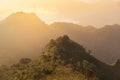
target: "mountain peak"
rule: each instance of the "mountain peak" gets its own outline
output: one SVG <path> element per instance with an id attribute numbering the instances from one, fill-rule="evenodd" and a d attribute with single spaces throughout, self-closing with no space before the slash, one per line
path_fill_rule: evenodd
<path id="1" fill-rule="evenodd" d="M 45 21 L 40 20 L 38 16 L 34 13 L 18 12 L 14 13 L 10 15 L 5 19 L 1 22 L 4 24 L 8 23 L 6 24 L 10 26 L 11 24 L 11 26 L 16 25 L 14 26 L 18 25 L 17 26 L 23 25 L 21 26 L 35 26 L 36 25 L 41 26 L 45 26 L 47 25 L 43 22 Z"/>
<path id="2" fill-rule="evenodd" d="M 9 18 L 6 19 L 11 19 L 22 20 L 20 21 L 27 19 L 25 20 L 29 20 L 33 19 L 33 20 L 37 19 L 38 20 L 39 19 L 35 13 L 29 13 L 21 12 L 17 12 L 15 13 L 14 13 L 7 17 Z"/>
<path id="3" fill-rule="evenodd" d="M 34 13 L 28 13 L 24 12 L 20 11 L 22 12 L 17 12 L 10 15 L 11 16 L 18 16 L 16 17 L 21 16 L 19 17 L 25 16 L 23 17 L 28 16 L 32 16 L 36 17 L 38 16 Z"/>
<path id="4" fill-rule="evenodd" d="M 82 26 L 74 23 L 66 22 L 54 22 L 54 23 L 50 25 L 53 27 L 82 27 Z"/>
<path id="5" fill-rule="evenodd" d="M 51 60 L 57 57 L 58 61 L 59 59 L 65 62 L 65 64 L 70 64 L 80 62 L 84 59 L 90 61 L 87 59 L 90 59 L 92 63 L 92 60 L 95 60 L 96 62 L 96 59 L 90 55 L 90 53 L 86 51 L 86 49 L 81 45 L 80 45 L 72 40 L 66 35 L 62 36 L 58 38 L 55 40 L 51 40 L 49 44 L 48 44 L 45 52 L 44 55 L 48 57 L 52 57 Z"/>
<path id="6" fill-rule="evenodd" d="M 20 11 L 12 14 L 36 14 L 34 13 L 28 13 Z"/>

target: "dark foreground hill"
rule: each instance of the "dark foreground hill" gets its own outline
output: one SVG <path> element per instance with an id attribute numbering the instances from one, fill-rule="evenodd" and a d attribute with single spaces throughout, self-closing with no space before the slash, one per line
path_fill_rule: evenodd
<path id="1" fill-rule="evenodd" d="M 120 74 L 118 74 L 120 71 L 119 72 L 120 65 L 120 61 L 118 60 L 113 64 L 115 65 L 108 65 L 98 60 L 93 56 L 92 56 L 90 51 L 88 51 L 82 46 L 70 39 L 69 38 L 68 36 L 62 36 L 64 37 L 60 37 L 55 40 L 51 40 L 49 44 L 46 46 L 45 50 L 39 58 L 35 60 L 32 60 L 28 58 L 24 58 L 19 61 L 19 63 L 15 64 L 8 68 L 4 66 L 1 66 L 0 71 L 0 80 L 120 80 Z"/>
<path id="2" fill-rule="evenodd" d="M 59 34 L 63 35 L 67 35 L 71 37 L 74 40 L 83 45 L 88 49 L 93 50 L 91 51 L 95 54 L 93 55 L 98 58 L 98 59 L 108 63 L 111 63 L 117 59 L 115 58 L 120 58 L 120 41 L 119 43 L 120 39 L 120 25 L 116 24 L 112 25 L 107 25 L 102 28 L 99 28 L 99 29 L 92 26 L 84 27 L 83 26 L 71 23 L 61 22 L 58 22 L 54 23 L 50 25 L 54 30 L 55 31 Z"/>

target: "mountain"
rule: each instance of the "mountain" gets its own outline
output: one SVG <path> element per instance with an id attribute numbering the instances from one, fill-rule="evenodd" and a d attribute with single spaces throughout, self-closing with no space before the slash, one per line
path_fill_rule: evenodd
<path id="1" fill-rule="evenodd" d="M 36 16 L 37 15 L 33 13 L 17 12 L 12 14 L 6 18 L 4 20 L 0 21 L 0 64 L 12 64 L 17 61 L 15 60 L 18 59 L 19 59 L 26 56 L 27 58 L 27 56 L 32 57 L 36 57 L 38 53 L 36 52 L 39 52 L 41 46 L 41 50 L 45 45 L 46 41 L 50 39 L 51 37 L 51 33 L 49 28 L 48 28 L 46 23 L 45 23 Z M 39 50 L 38 48 L 39 46 Z"/>
<path id="2" fill-rule="evenodd" d="M 120 49 L 119 51 L 120 45 L 119 41 L 120 39 L 120 25 L 117 24 L 113 25 L 107 25 L 102 28 L 99 28 L 99 29 L 92 26 L 83 27 L 83 26 L 71 23 L 60 22 L 56 22 L 50 25 L 50 27 L 55 31 L 57 31 L 57 34 L 64 35 L 68 35 L 74 40 L 83 45 L 88 49 L 92 50 L 94 52 L 92 52 L 94 56 L 98 58 L 98 59 L 108 63 L 111 63 L 117 59 L 115 58 L 120 58 Z"/>
<path id="3" fill-rule="evenodd" d="M 75 41 L 82 45 L 84 45 L 87 50 L 91 50 L 93 55 L 98 59 L 103 61 L 107 63 L 113 63 L 115 60 L 120 58 L 120 52 L 119 47 L 120 49 L 120 42 L 119 44 L 120 38 L 120 25 L 117 24 L 113 25 L 107 25 L 102 28 L 99 28 L 99 29 L 92 26 L 90 26 L 84 27 L 84 26 L 72 23 L 60 22 L 56 22 L 50 25 L 47 25 L 44 21 L 40 20 L 38 16 L 37 15 L 33 13 L 17 12 L 12 14 L 0 22 L 0 64 L 6 64 L 10 65 L 19 61 L 17 60 L 23 57 L 35 58 L 38 57 L 39 53 L 39 51 L 43 51 L 45 46 L 49 41 L 50 39 L 54 39 L 58 37 L 57 36 L 67 35 L 69 36 Z"/>
<path id="4" fill-rule="evenodd" d="M 3 67 L 0 68 L 0 80 L 64 80 L 85 80 L 120 80 L 120 74 L 117 73 L 116 70 L 119 70 L 120 66 L 120 61 L 118 60 L 116 61 L 114 65 L 109 65 L 102 62 L 98 60 L 88 51 L 81 45 L 80 45 L 69 38 L 69 37 L 65 35 L 62 37 L 60 37 L 55 40 L 52 39 L 46 46 L 45 50 L 39 58 L 35 60 L 31 60 L 27 58 L 22 58 L 19 62 L 19 63 L 13 65 L 9 68 Z"/>

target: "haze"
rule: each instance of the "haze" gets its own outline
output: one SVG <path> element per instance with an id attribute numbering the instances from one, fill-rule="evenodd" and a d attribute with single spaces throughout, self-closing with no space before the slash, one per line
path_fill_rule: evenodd
<path id="1" fill-rule="evenodd" d="M 49 24 L 54 22 L 56 21 L 67 22 L 71 22 L 78 23 L 78 24 L 87 26 L 88 25 L 93 25 L 97 27 L 103 27 L 103 25 L 112 24 L 120 24 L 120 5 L 120 1 L 118 0 L 69 0 L 69 2 L 64 0 L 0 0 L 0 19 L 2 19 L 6 17 L 10 14 L 19 11 L 29 12 L 33 12 L 35 13 L 43 20 L 47 23 Z"/>

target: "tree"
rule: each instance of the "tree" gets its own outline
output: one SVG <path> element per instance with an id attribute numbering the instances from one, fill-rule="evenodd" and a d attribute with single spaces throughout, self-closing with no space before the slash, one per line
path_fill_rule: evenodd
<path id="1" fill-rule="evenodd" d="M 27 64 L 31 62 L 31 59 L 27 58 L 22 58 L 22 60 L 21 58 L 19 62 L 22 64 Z"/>

